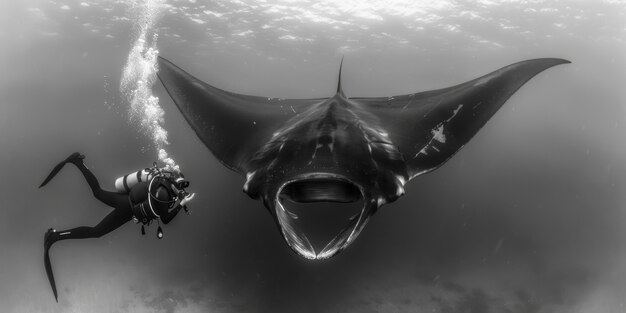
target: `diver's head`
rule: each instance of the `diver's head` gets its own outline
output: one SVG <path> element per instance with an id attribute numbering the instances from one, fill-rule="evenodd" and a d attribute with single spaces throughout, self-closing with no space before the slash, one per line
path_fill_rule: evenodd
<path id="1" fill-rule="evenodd" d="M 173 177 L 169 180 L 170 182 L 170 187 L 174 192 L 178 194 L 178 193 L 185 192 L 185 190 L 190 184 L 190 182 L 184 179 L 184 178 L 181 173 L 181 176 L 175 178 Z"/>
<path id="2" fill-rule="evenodd" d="M 163 181 L 167 184 L 169 188 L 177 193 L 184 191 L 185 188 L 189 187 L 190 183 L 188 180 L 186 180 L 183 173 L 177 170 L 172 170 L 170 166 L 166 166 L 158 168 L 155 161 L 153 168 L 155 175 L 161 177 Z"/>
<path id="3" fill-rule="evenodd" d="M 176 187 L 176 188 L 180 190 L 189 187 L 190 183 L 189 181 L 185 180 L 183 176 L 181 174 L 181 177 L 176 178 L 173 183 Z"/>

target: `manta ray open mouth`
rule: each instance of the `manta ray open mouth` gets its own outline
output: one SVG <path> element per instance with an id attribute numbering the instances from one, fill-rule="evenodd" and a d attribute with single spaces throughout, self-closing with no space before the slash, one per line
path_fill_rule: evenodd
<path id="1" fill-rule="evenodd" d="M 365 197 L 361 187 L 346 178 L 330 174 L 317 174 L 307 177 L 302 177 L 285 183 L 277 194 L 275 202 L 275 212 L 284 237 L 288 244 L 299 254 L 309 259 L 326 259 L 337 253 L 350 244 L 358 235 L 369 218 L 368 202 Z M 319 246 L 321 250 L 314 247 Z"/>

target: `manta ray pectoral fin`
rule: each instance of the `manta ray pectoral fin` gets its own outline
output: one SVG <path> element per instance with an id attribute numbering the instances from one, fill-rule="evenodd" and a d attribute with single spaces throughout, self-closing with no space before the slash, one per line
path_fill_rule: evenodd
<path id="1" fill-rule="evenodd" d="M 485 124 L 506 101 L 525 83 L 539 73 L 553 66 L 570 62 L 564 59 L 544 58 L 519 62 L 505 67 L 478 78 L 453 87 L 407 95 L 382 98 L 356 98 L 351 100 L 362 104 L 378 116 L 383 127 L 388 130 L 391 139 L 403 155 L 411 178 L 435 169 L 443 164 L 465 145 Z"/>
<path id="2" fill-rule="evenodd" d="M 324 99 L 290 99 L 268 98 L 238 94 L 222 90 L 206 83 L 191 75 L 164 58 L 159 57 L 158 63 L 159 67 L 158 75 L 165 88 L 187 121 L 200 139 L 224 165 L 242 174 L 248 170 L 245 163 L 261 144 L 271 137 L 274 132 L 288 119 L 303 111 L 311 105 L 319 102 Z"/>

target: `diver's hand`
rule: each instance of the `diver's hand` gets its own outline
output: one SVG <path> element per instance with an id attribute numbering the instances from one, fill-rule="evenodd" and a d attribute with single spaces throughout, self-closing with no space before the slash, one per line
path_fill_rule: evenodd
<path id="1" fill-rule="evenodd" d="M 191 193 L 193 194 L 190 194 L 186 196 L 185 197 L 180 203 L 181 206 L 184 206 L 195 197 L 195 193 Z"/>

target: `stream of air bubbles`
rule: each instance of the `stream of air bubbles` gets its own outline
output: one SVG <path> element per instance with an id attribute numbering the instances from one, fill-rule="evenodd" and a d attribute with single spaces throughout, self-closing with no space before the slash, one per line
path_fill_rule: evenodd
<path id="1" fill-rule="evenodd" d="M 166 149 L 169 143 L 167 139 L 168 133 L 164 126 L 164 112 L 159 103 L 159 98 L 153 95 L 152 88 L 157 79 L 158 66 L 157 59 L 158 55 L 157 44 L 158 35 L 154 29 L 155 24 L 165 9 L 165 0 L 138 0 L 129 2 L 132 22 L 136 38 L 129 53 L 123 72 L 120 85 L 120 92 L 129 104 L 130 121 L 137 124 L 142 132 L 150 137 L 157 152 L 158 159 L 169 169 L 178 172 L 179 168 L 175 161 L 170 157 Z"/>

